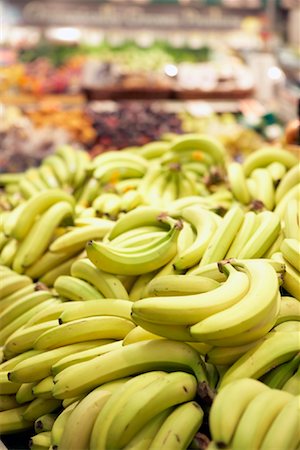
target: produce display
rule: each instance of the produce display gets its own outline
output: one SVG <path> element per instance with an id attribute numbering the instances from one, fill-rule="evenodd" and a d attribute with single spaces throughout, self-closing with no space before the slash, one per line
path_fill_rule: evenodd
<path id="1" fill-rule="evenodd" d="M 1 195 L 0 274 L 2 288 L 0 304 L 0 338 L 1 352 L 0 375 L 0 428 L 3 442 L 30 437 L 29 442 L 22 441 L 23 447 L 38 450 L 178 449 L 297 450 L 300 442 L 300 238 L 300 165 L 297 156 L 278 146 L 264 146 L 237 162 L 218 139 L 207 134 L 191 133 L 116 151 L 106 152 L 93 158 L 86 152 L 68 145 L 59 146 L 36 167 L 17 173 L 0 174 Z"/>

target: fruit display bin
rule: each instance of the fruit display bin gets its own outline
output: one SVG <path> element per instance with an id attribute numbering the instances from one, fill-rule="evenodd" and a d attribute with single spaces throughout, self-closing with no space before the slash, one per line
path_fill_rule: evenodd
<path id="1" fill-rule="evenodd" d="M 221 139 L 207 133 L 167 134 L 163 139 L 93 155 L 70 144 L 59 145 L 36 166 L 14 173 L 0 173 L 0 277 L 1 289 L 0 312 L 0 431 L 4 449 L 59 450 L 136 449 L 165 450 L 276 449 L 297 450 L 300 442 L 299 390 L 300 368 L 300 229 L 299 221 L 300 169 L 298 154 L 288 150 L 283 141 L 272 145 L 265 142 L 254 152 L 240 152 L 240 159 L 234 158 Z"/>

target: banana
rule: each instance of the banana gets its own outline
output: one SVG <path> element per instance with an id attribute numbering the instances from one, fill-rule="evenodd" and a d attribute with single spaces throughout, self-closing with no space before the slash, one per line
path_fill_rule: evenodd
<path id="1" fill-rule="evenodd" d="M 62 159 L 66 165 L 70 183 L 73 184 L 74 180 L 74 177 L 77 170 L 78 161 L 76 155 L 77 155 L 77 151 L 70 146 L 65 144 L 55 149 L 55 154 L 62 158 Z"/>
<path id="2" fill-rule="evenodd" d="M 279 306 L 281 299 L 278 289 L 278 282 L 277 275 L 273 267 L 263 260 L 259 261 L 248 261 L 237 267 L 243 270 L 245 270 L 250 280 L 250 287 L 246 295 L 236 304 L 205 319 L 190 327 L 190 334 L 196 340 L 205 342 L 206 340 L 227 338 L 246 331 L 250 329 L 267 317 L 270 319 L 271 310 L 274 310 L 273 306 L 277 304 Z M 274 321 L 276 320 L 276 316 L 274 316 Z"/>
<path id="3" fill-rule="evenodd" d="M 31 181 L 24 177 L 20 180 L 19 185 L 19 189 L 21 194 L 24 199 L 30 199 L 40 193 L 40 192 L 34 185 Z"/>
<path id="4" fill-rule="evenodd" d="M 251 174 L 254 169 L 258 168 L 265 167 L 274 162 L 279 162 L 289 169 L 296 165 L 298 162 L 297 158 L 292 153 L 285 150 L 279 148 L 275 148 L 270 146 L 262 148 L 250 154 L 246 158 L 243 163 L 243 167 L 245 174 L 247 177 Z"/>
<path id="5" fill-rule="evenodd" d="M 129 300 L 134 301 L 141 300 L 139 299 L 143 298 L 148 287 L 149 282 L 153 279 L 157 271 L 152 271 L 154 272 L 149 272 L 141 275 L 137 277 L 137 278 L 129 292 Z M 1 302 L 0 305 L 1 307 Z"/>
<path id="6" fill-rule="evenodd" d="M 112 393 L 119 389 L 126 381 L 126 379 L 122 379 L 113 382 L 104 384 L 90 393 L 78 403 L 72 411 L 67 421 L 58 447 L 62 450 L 66 450 L 70 449 L 75 450 L 81 450 L 89 447 L 89 441 L 95 420 Z"/>
<path id="7" fill-rule="evenodd" d="M 169 150 L 170 152 L 179 153 L 179 154 L 186 151 L 195 151 L 202 152 L 212 157 L 214 165 L 223 165 L 225 158 L 225 150 L 222 144 L 218 140 L 207 135 L 201 134 L 191 134 L 193 133 L 180 136 L 176 138 L 171 142 Z"/>
<path id="8" fill-rule="evenodd" d="M 32 284 L 32 280 L 27 276 L 14 273 L 14 274 L 1 280 L 1 297 L 2 299 L 31 284 Z"/>
<path id="9" fill-rule="evenodd" d="M 42 334 L 46 331 L 56 327 L 57 325 L 57 320 L 53 320 L 44 322 L 28 327 L 19 329 L 8 338 L 5 342 L 4 347 L 4 355 L 14 355 L 31 349 L 36 339 Z"/>
<path id="10" fill-rule="evenodd" d="M 114 419 L 107 433 L 106 448 L 109 449 L 122 448 L 129 443 L 132 438 L 146 425 L 148 421 L 167 408 L 186 402 L 193 400 L 196 394 L 197 386 L 196 378 L 192 375 L 184 372 L 175 372 L 166 375 L 154 381 L 139 391 L 139 395 L 133 396 L 128 399 Z"/>
<path id="11" fill-rule="evenodd" d="M 118 155 L 115 161 L 110 161 L 100 165 L 96 167 L 92 175 L 103 184 L 108 183 L 114 183 L 122 179 L 131 178 L 142 178 L 145 174 L 148 166 L 144 163 L 143 159 L 134 154 L 140 161 L 131 161 L 126 157 Z M 114 153 L 113 151 L 108 153 Z"/>
<path id="12" fill-rule="evenodd" d="M 299 301 L 300 301 L 300 291 L 299 286 L 300 281 L 299 272 L 283 257 L 282 253 L 278 252 L 273 254 L 272 257 L 274 260 L 285 264 L 286 269 L 283 275 L 283 286 L 285 290 Z"/>
<path id="13" fill-rule="evenodd" d="M 199 404 L 194 401 L 190 401 L 176 407 L 176 409 L 167 417 L 149 446 L 149 450 L 153 450 L 159 448 L 172 448 L 172 450 L 182 450 L 188 448 L 194 436 L 202 424 L 203 418 L 203 411 Z"/>
<path id="14" fill-rule="evenodd" d="M 5 266 L 11 267 L 13 264 L 14 259 L 17 253 L 19 245 L 17 240 L 13 238 L 10 238 L 4 246 L 1 252 L 0 259 L 1 263 L 7 265 Z"/>
<path id="15" fill-rule="evenodd" d="M 281 162 L 273 161 L 275 162 L 271 163 L 267 166 L 267 170 L 268 170 L 272 178 L 274 185 L 277 186 L 281 180 L 285 175 L 287 171 L 287 170 L 284 164 L 280 163 Z"/>
<path id="16" fill-rule="evenodd" d="M 71 275 L 78 278 L 83 280 L 89 283 L 99 291 L 104 297 L 109 298 L 114 298 L 128 300 L 128 294 L 121 281 L 114 275 L 110 273 L 105 272 L 98 268 L 88 259 L 84 258 L 85 259 L 78 260 L 72 265 L 71 270 Z"/>
<path id="17" fill-rule="evenodd" d="M 300 239 L 300 225 L 299 220 L 300 212 L 299 203 L 296 198 L 292 198 L 287 204 L 285 210 L 283 219 L 284 225 L 283 229 L 285 237 L 298 240 Z"/>
<path id="18" fill-rule="evenodd" d="M 203 367 L 204 364 L 196 350 L 192 349 L 189 345 L 184 343 L 166 340 L 150 340 L 129 345 L 95 358 L 90 361 L 81 363 L 73 367 L 68 368 L 59 373 L 54 379 L 55 385 L 53 391 L 53 395 L 57 398 L 67 398 L 85 392 L 89 391 L 102 383 L 142 372 L 145 370 L 152 370 L 167 369 L 171 371 L 180 369 L 194 373 L 198 380 L 206 379 L 206 375 Z"/>
<path id="19" fill-rule="evenodd" d="M 295 199 L 299 202 L 300 196 L 300 183 L 298 183 L 288 191 L 280 201 L 279 201 L 274 210 L 275 213 L 283 219 L 285 214 L 286 209 L 289 202 Z"/>
<path id="20" fill-rule="evenodd" d="M 39 417 L 45 414 L 54 412 L 56 409 L 60 407 L 61 403 L 61 401 L 53 398 L 47 399 L 37 398 L 30 402 L 27 406 L 23 413 L 23 415 L 24 419 L 33 422 Z"/>
<path id="21" fill-rule="evenodd" d="M 284 239 L 281 245 L 280 249 L 282 253 L 284 258 L 292 265 L 294 269 L 300 272 L 300 242 L 295 239 Z"/>
<path id="22" fill-rule="evenodd" d="M 146 330 L 159 336 L 165 337 L 165 338 L 178 341 L 192 341 L 194 340 L 190 333 L 190 327 L 187 325 L 174 325 L 158 324 L 155 322 L 147 321 L 132 313 L 132 318 L 136 324 L 140 326 Z"/>
<path id="23" fill-rule="evenodd" d="M 164 372 L 156 371 L 151 371 L 136 376 L 126 382 L 111 395 L 99 413 L 94 423 L 90 439 L 90 448 L 97 449 L 105 449 L 107 448 L 106 444 L 108 433 L 116 416 L 129 399 L 133 396 L 138 394 L 140 390 L 157 380 L 161 379 L 165 374 Z"/>
<path id="24" fill-rule="evenodd" d="M 251 198 L 247 184 L 246 179 L 242 165 L 237 162 L 233 161 L 228 164 L 227 169 L 228 183 L 229 181 L 230 188 L 235 198 L 241 203 L 245 205 L 249 205 Z"/>
<path id="25" fill-rule="evenodd" d="M 52 170 L 60 185 L 63 186 L 68 183 L 69 179 L 69 176 L 66 165 L 63 159 L 57 155 L 56 154 L 52 154 L 43 159 L 42 166 L 40 167 L 46 166 L 50 167 Z"/>
<path id="26" fill-rule="evenodd" d="M 21 404 L 27 403 L 35 399 L 36 397 L 32 390 L 35 385 L 35 383 L 22 383 L 20 387 L 16 393 L 15 397 L 18 403 Z"/>
<path id="27" fill-rule="evenodd" d="M 2 332 L 4 327 L 8 325 L 15 319 L 19 317 L 27 311 L 32 308 L 53 297 L 49 290 L 38 290 L 31 293 L 24 297 L 19 299 L 10 306 L 3 311 L 0 315 L 0 319 L 2 328 Z"/>
<path id="28" fill-rule="evenodd" d="M 253 211 L 249 211 L 245 213 L 243 222 L 232 243 L 226 255 L 226 258 L 235 258 L 243 249 L 256 230 L 258 225 L 257 216 Z"/>
<path id="29" fill-rule="evenodd" d="M 299 444 L 300 438 L 300 396 L 295 396 L 283 407 L 270 426 L 266 434 L 260 447 L 261 450 L 266 450 L 271 448 L 285 450 L 295 450 Z"/>
<path id="30" fill-rule="evenodd" d="M 155 142 L 150 142 L 146 144 L 139 148 L 139 155 L 140 155 L 144 158 L 152 160 L 153 159 L 161 157 L 163 154 L 169 150 L 169 143 L 168 143 L 164 141 L 153 141 Z"/>
<path id="31" fill-rule="evenodd" d="M 249 290 L 249 277 L 244 273 L 237 270 L 230 264 L 218 265 L 228 276 L 227 280 L 219 287 L 209 292 L 181 297 L 180 296 L 156 298 L 146 298 L 134 303 L 132 307 L 132 312 L 138 317 L 144 320 L 159 323 L 174 325 L 188 325 L 193 324 L 229 307 L 240 301 Z"/>
<path id="32" fill-rule="evenodd" d="M 27 408 L 27 404 L 23 406 L 20 406 L 9 410 L 0 412 L 0 424 L 1 434 L 10 434 L 29 429 L 32 427 L 32 422 L 25 419 L 23 416 L 24 413 Z"/>
<path id="33" fill-rule="evenodd" d="M 276 320 L 276 325 L 286 321 L 293 321 L 300 320 L 300 302 L 293 297 L 283 296 L 281 297 L 280 310 Z"/>
<path id="34" fill-rule="evenodd" d="M 19 217 L 26 206 L 26 202 L 22 202 L 7 214 L 7 217 L 4 218 L 2 226 L 4 234 L 7 237 L 11 237 L 11 234 L 14 227 L 19 218 Z"/>
<path id="35" fill-rule="evenodd" d="M 300 354 L 297 354 L 294 358 L 276 367 L 270 371 L 262 377 L 262 381 L 271 388 L 276 389 L 281 389 L 285 383 L 293 374 L 298 367 L 300 362 Z"/>
<path id="36" fill-rule="evenodd" d="M 210 278 L 206 277 L 189 275 L 188 277 L 184 275 L 164 275 L 166 276 L 155 277 L 150 281 L 147 287 L 147 296 L 151 297 L 152 296 L 166 296 L 175 295 L 173 296 L 181 295 L 185 295 L 203 293 L 208 292 L 217 288 L 220 286 L 220 283 Z"/>
<path id="37" fill-rule="evenodd" d="M 244 412 L 235 432 L 231 445 L 232 450 L 241 450 L 239 449 L 249 450 L 261 448 L 261 445 L 273 422 L 281 411 L 293 398 L 292 396 L 285 392 L 274 389 L 270 389 L 257 395 L 248 405 Z"/>
<path id="38" fill-rule="evenodd" d="M 130 151 L 121 151 L 123 152 L 115 151 L 108 152 L 102 153 L 95 157 L 91 163 L 91 169 L 95 170 L 99 167 L 103 167 L 107 164 L 116 163 L 117 162 L 116 167 L 119 167 L 119 163 L 127 162 L 131 162 L 141 166 L 141 168 L 146 169 L 148 166 L 148 161 L 144 158 Z"/>
<path id="39" fill-rule="evenodd" d="M 228 366 L 232 365 L 236 361 L 244 354 L 250 349 L 257 345 L 258 341 L 247 343 L 242 345 L 238 345 L 230 347 L 221 347 L 217 346 L 209 348 L 205 356 L 205 360 L 207 363 L 211 363 L 215 365 Z"/>
<path id="40" fill-rule="evenodd" d="M 243 221 L 244 215 L 243 211 L 240 206 L 234 205 L 225 215 L 221 223 L 218 227 L 213 235 L 207 248 L 206 249 L 200 262 L 200 266 L 204 266 L 213 262 L 222 260 L 225 256 L 227 252 Z"/>
<path id="41" fill-rule="evenodd" d="M 275 197 L 276 205 L 277 205 L 290 190 L 300 182 L 300 166 L 299 161 L 298 163 L 288 170 L 280 182 L 276 189 Z"/>
<path id="42" fill-rule="evenodd" d="M 36 420 L 34 424 L 34 429 L 37 434 L 41 432 L 47 431 L 51 431 L 52 427 L 57 416 L 57 414 L 53 413 L 49 413 L 41 416 L 37 419 Z"/>
<path id="43" fill-rule="evenodd" d="M 94 225 L 84 226 L 85 227 L 74 228 L 65 234 L 58 238 L 50 245 L 49 250 L 52 252 L 66 252 L 70 251 L 74 247 L 77 249 L 79 245 L 82 245 L 82 249 L 88 241 L 92 239 L 102 239 L 111 229 L 113 225 L 112 221 L 102 219 L 102 224 L 98 223 Z"/>
<path id="44" fill-rule="evenodd" d="M 156 436 L 161 427 L 170 414 L 174 408 L 168 408 L 163 411 L 156 416 L 147 423 L 134 437 L 124 448 L 126 450 L 144 450 L 148 449 L 153 440 Z"/>
<path id="45" fill-rule="evenodd" d="M 90 160 L 90 158 L 89 154 L 85 151 L 81 150 L 77 150 L 76 153 L 77 165 L 76 170 L 73 181 L 73 186 L 76 188 L 80 188 L 84 184 L 89 166 Z"/>
<path id="46" fill-rule="evenodd" d="M 38 170 L 39 170 L 39 174 L 41 178 L 46 184 L 48 188 L 52 189 L 59 188 L 61 187 L 60 183 L 56 177 L 56 176 L 53 170 L 50 166 L 45 165 L 41 165 Z"/>
<path id="47" fill-rule="evenodd" d="M 13 268 L 18 272 L 23 272 L 25 268 L 37 261 L 47 249 L 50 243 L 55 230 L 62 220 L 73 218 L 73 209 L 69 202 L 63 201 L 54 204 L 38 219 L 22 242 L 19 247 L 13 263 Z"/>
<path id="48" fill-rule="evenodd" d="M 22 383 L 38 381 L 51 375 L 51 366 L 64 357 L 82 350 L 90 349 L 99 345 L 100 341 L 89 341 L 87 342 L 83 342 L 62 347 L 47 351 L 41 352 L 26 359 L 27 360 L 22 361 L 9 371 L 8 378 L 12 381 L 17 380 Z"/>
<path id="49" fill-rule="evenodd" d="M 59 413 L 55 420 L 51 430 L 51 448 L 55 448 L 55 449 L 59 448 L 60 444 L 64 431 L 64 430 L 73 410 L 74 410 L 78 403 L 78 401 L 75 401 L 75 402 L 66 407 L 63 411 Z"/>
<path id="50" fill-rule="evenodd" d="M 79 363 L 91 360 L 93 358 L 114 350 L 119 349 L 122 345 L 122 341 L 115 341 L 102 339 L 104 340 L 99 341 L 99 346 L 87 350 L 83 350 L 62 358 L 58 362 L 53 364 L 51 371 L 52 371 L 53 375 L 56 375 L 63 370 L 68 367 Z"/>
<path id="51" fill-rule="evenodd" d="M 25 270 L 25 274 L 35 280 L 43 277 L 47 275 L 51 271 L 57 269 L 58 266 L 71 259 L 82 249 L 80 247 L 79 249 L 73 250 L 69 252 L 55 253 L 48 251 L 43 254 L 37 261 Z"/>
<path id="52" fill-rule="evenodd" d="M 123 340 L 122 344 L 123 346 L 130 345 L 130 344 L 142 341 L 154 339 L 161 339 L 162 337 L 148 331 L 139 326 L 137 326 L 129 332 L 125 337 Z"/>
<path id="53" fill-rule="evenodd" d="M 174 263 L 175 270 L 184 270 L 189 268 L 198 263 L 204 254 L 215 232 L 216 226 L 211 212 L 205 210 L 205 209 L 193 206 L 183 209 L 181 216 L 184 220 L 190 222 L 196 231 L 196 237 L 193 244 L 181 254 L 179 254 Z"/>
<path id="54" fill-rule="evenodd" d="M 0 373 L 7 370 L 7 371 L 13 369 L 19 362 L 23 361 L 32 356 L 34 356 L 41 353 L 40 351 L 36 350 L 30 350 L 28 351 L 23 353 L 13 357 L 13 358 L 10 359 L 1 363 L 0 366 Z"/>
<path id="55" fill-rule="evenodd" d="M 242 378 L 229 384 L 220 390 L 214 400 L 209 415 L 209 426 L 212 439 L 220 446 L 229 446 L 231 442 L 235 432 L 238 427 L 244 412 L 255 398 L 265 392 L 269 392 L 269 388 L 259 381 L 248 378 Z M 230 410 L 230 414 L 228 414 L 229 408 Z"/>
<path id="56" fill-rule="evenodd" d="M 128 190 L 122 195 L 120 208 L 121 212 L 127 212 L 132 210 L 143 203 L 143 198 L 140 192 L 136 190 Z"/>
<path id="57" fill-rule="evenodd" d="M 166 231 L 163 231 L 161 227 L 157 226 L 140 226 L 142 227 L 134 228 L 125 232 L 110 241 L 107 236 L 103 240 L 103 242 L 113 245 L 114 247 L 118 247 L 122 248 L 139 246 L 145 243 L 149 243 L 148 238 L 150 234 L 151 238 L 151 241 L 156 232 L 158 236 L 162 235 L 159 233 L 166 233 Z"/>
<path id="58" fill-rule="evenodd" d="M 20 383 L 15 383 L 8 380 L 8 371 L 1 371 L 0 374 L 0 389 L 1 395 L 5 395 L 14 394 L 17 392 L 21 385 Z"/>
<path id="59" fill-rule="evenodd" d="M 71 268 L 74 262 L 82 256 L 81 254 L 75 255 L 77 256 L 71 258 L 64 262 L 63 262 L 56 267 L 49 271 L 39 278 L 39 281 L 44 284 L 48 287 L 53 287 L 58 277 L 62 276 L 66 276 L 70 274 Z"/>
<path id="60" fill-rule="evenodd" d="M 272 176 L 266 168 L 255 168 L 251 174 L 251 178 L 255 181 L 256 185 L 256 199 L 261 201 L 268 210 L 273 210 L 275 203 L 275 193 Z"/>
<path id="61" fill-rule="evenodd" d="M 69 309 L 76 308 L 78 303 L 74 302 L 60 302 L 58 299 L 57 301 L 43 310 L 41 311 L 28 321 L 25 326 L 26 328 L 30 326 L 45 322 L 52 320 L 58 319 L 63 312 Z"/>
<path id="62" fill-rule="evenodd" d="M 81 192 L 77 201 L 77 206 L 79 205 L 85 208 L 86 208 L 91 205 L 93 201 L 99 194 L 100 188 L 100 184 L 98 180 L 92 177 L 87 180 L 87 181 L 83 187 Z"/>
<path id="63" fill-rule="evenodd" d="M 52 398 L 52 390 L 54 385 L 53 380 L 53 376 L 48 376 L 42 380 L 37 383 L 35 383 L 32 389 L 33 395 L 36 397 L 45 399 Z"/>
<path id="64" fill-rule="evenodd" d="M 29 439 L 29 448 L 31 449 L 42 448 L 49 449 L 49 448 L 51 444 L 51 435 L 50 431 L 43 431 L 45 432 L 41 432 L 33 436 Z"/>
<path id="65" fill-rule="evenodd" d="M 267 259 L 272 258 L 273 254 L 279 252 L 280 250 L 281 245 L 284 239 L 284 235 L 281 228 L 281 230 L 276 238 L 273 243 L 264 254 L 262 257 Z"/>
<path id="66" fill-rule="evenodd" d="M 48 300 L 42 301 L 37 305 L 29 309 L 25 312 L 13 320 L 0 331 L 0 339 L 1 345 L 5 345 L 4 344 L 7 338 L 24 325 L 33 317 L 42 310 L 46 308 L 52 304 L 56 301 L 51 298 Z"/>
<path id="67" fill-rule="evenodd" d="M 77 307 L 73 307 L 70 309 L 63 312 L 62 313 L 59 318 L 59 323 L 61 324 L 84 318 L 90 317 L 105 316 L 112 316 L 121 317 L 131 321 L 131 310 L 132 304 L 129 300 L 109 299 L 105 299 L 103 300 L 89 300 L 82 302 L 77 303 Z"/>
<path id="68" fill-rule="evenodd" d="M 136 253 L 126 253 L 125 249 L 116 251 L 113 247 L 104 244 L 100 242 L 90 241 L 87 245 L 86 249 L 88 258 L 100 269 L 114 274 L 129 275 L 138 275 L 158 269 L 170 261 L 175 256 L 177 248 L 176 242 L 182 226 L 182 222 L 178 221 L 176 223 L 165 236 L 157 241 L 153 244 L 149 244 L 149 249 L 144 249 L 140 251 L 136 250 Z"/>
<path id="69" fill-rule="evenodd" d="M 240 259 L 250 259 L 259 258 L 263 256 L 279 235 L 281 226 L 279 217 L 274 213 L 270 211 L 262 211 L 257 217 L 259 224 L 255 231 L 236 257 Z"/>
<path id="70" fill-rule="evenodd" d="M 224 273 L 219 270 L 219 264 L 216 262 L 203 266 L 195 266 L 195 267 L 188 270 L 186 274 L 188 276 L 192 275 L 195 276 L 202 276 L 208 278 L 210 278 L 220 283 L 226 281 L 227 277 Z"/>
<path id="71" fill-rule="evenodd" d="M 143 178 L 134 178 L 124 179 L 119 181 L 113 185 L 113 186 L 115 190 L 118 194 L 122 195 L 126 192 L 132 190 L 138 190 L 140 185 L 142 181 L 145 177 Z"/>
<path id="72" fill-rule="evenodd" d="M 19 405 L 16 399 L 15 395 L 7 395 L 9 394 L 3 395 L 1 393 L 0 398 L 0 412 L 15 408 L 19 406 Z"/>
<path id="73" fill-rule="evenodd" d="M 40 192 L 31 199 L 26 202 L 26 208 L 25 206 L 17 220 L 14 227 L 11 232 L 12 236 L 19 240 L 23 240 L 29 232 L 38 216 L 44 213 L 53 205 L 58 202 L 68 202 L 70 206 L 74 207 L 74 201 L 73 197 L 69 194 L 60 189 L 49 189 L 45 192 Z"/>
<path id="74" fill-rule="evenodd" d="M 84 300 L 86 301 L 94 299 L 100 299 L 104 296 L 95 288 L 85 281 L 75 277 L 62 275 L 57 278 L 54 283 L 54 288 L 59 295 L 69 300 L 76 301 L 80 301 Z"/>
<path id="75" fill-rule="evenodd" d="M 294 328 L 286 330 L 278 328 L 284 324 L 276 326 L 273 331 L 269 332 L 259 344 L 248 351 L 231 366 L 225 374 L 221 383 L 221 388 L 232 381 L 242 378 L 246 376 L 256 378 L 260 377 L 274 367 L 287 361 L 292 357 L 294 357 L 296 353 L 300 351 L 300 339 L 299 322 L 287 322 L 289 326 Z"/>
<path id="76" fill-rule="evenodd" d="M 294 395 L 300 395 L 300 364 L 297 370 L 285 383 L 282 387 L 281 389 Z"/>
<path id="77" fill-rule="evenodd" d="M 100 339 L 123 339 L 126 335 L 135 325 L 130 321 L 120 317 L 110 316 L 100 316 L 98 317 L 89 317 L 77 320 L 60 325 L 45 332 L 37 338 L 34 344 L 34 348 L 38 349 L 49 350 L 63 346 L 82 342 Z"/>
<path id="78" fill-rule="evenodd" d="M 137 228 L 145 226 L 157 226 L 163 229 L 169 229 L 170 225 L 164 220 L 169 216 L 161 209 L 150 206 L 140 206 L 124 215 L 123 217 L 119 218 L 112 229 L 109 234 L 109 240 L 113 240 L 120 235 L 134 228 Z"/>
<path id="79" fill-rule="evenodd" d="M 49 189 L 47 185 L 41 177 L 40 174 L 39 168 L 28 168 L 24 174 L 25 179 L 29 180 L 38 191 L 41 191 Z"/>

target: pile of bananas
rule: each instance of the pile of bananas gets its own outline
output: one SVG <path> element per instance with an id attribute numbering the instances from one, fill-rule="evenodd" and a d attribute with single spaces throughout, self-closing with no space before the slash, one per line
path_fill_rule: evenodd
<path id="1" fill-rule="evenodd" d="M 300 197 L 300 164 L 293 155 L 280 148 L 263 148 L 251 154 L 241 163 L 231 160 L 219 142 L 209 136 L 192 134 L 100 155 L 91 160 L 86 153 L 68 146 L 60 147 L 38 167 L 21 174 L 1 174 L 0 279 L 1 283 L 0 322 L 1 361 L 0 366 L 0 428 L 2 435 L 31 429 L 32 436 L 28 445 L 33 450 L 94 450 L 229 449 L 244 450 L 263 449 L 297 450 L 300 443 Z"/>

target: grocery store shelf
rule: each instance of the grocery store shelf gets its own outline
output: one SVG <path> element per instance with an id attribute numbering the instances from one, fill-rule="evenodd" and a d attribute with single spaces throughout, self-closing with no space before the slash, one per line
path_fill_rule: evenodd
<path id="1" fill-rule="evenodd" d="M 79 94 L 70 95 L 66 94 L 60 94 L 46 95 L 38 96 L 30 94 L 25 94 L 0 94 L 0 104 L 9 105 L 13 105 L 18 106 L 30 104 L 36 104 L 42 101 L 45 102 L 57 102 L 62 103 L 68 105 L 81 105 L 85 102 L 85 98 L 83 95 Z"/>

